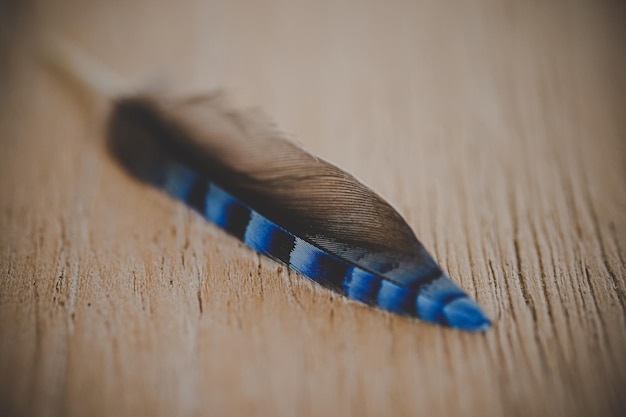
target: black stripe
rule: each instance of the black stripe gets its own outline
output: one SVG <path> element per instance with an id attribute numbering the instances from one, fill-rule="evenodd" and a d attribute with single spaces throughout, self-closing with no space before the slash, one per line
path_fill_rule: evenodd
<path id="1" fill-rule="evenodd" d="M 295 245 L 295 237 L 289 234 L 285 231 L 277 227 L 274 227 L 271 234 L 268 239 L 267 250 L 268 255 L 289 265 L 290 254 Z"/>
<path id="2" fill-rule="evenodd" d="M 187 197 L 187 202 L 189 206 L 198 211 L 204 215 L 206 206 L 206 198 L 209 187 L 209 183 L 206 179 L 200 178 L 196 178 L 189 193 Z"/>
<path id="3" fill-rule="evenodd" d="M 415 317 L 417 312 L 417 308 L 416 304 L 417 298 L 417 291 L 407 288 L 402 287 L 403 291 L 402 293 L 402 297 L 397 300 L 398 301 L 397 306 L 402 309 L 402 314 L 404 314 Z"/>
<path id="4" fill-rule="evenodd" d="M 382 283 L 383 279 L 379 276 L 375 276 L 375 281 L 371 283 L 371 289 L 370 298 L 371 296 L 370 302 L 374 304 L 375 304 L 378 297 L 378 295 L 382 287 Z"/>
<path id="5" fill-rule="evenodd" d="M 440 305 L 436 314 L 437 320 L 441 323 L 445 325 L 449 324 L 447 317 L 444 312 L 444 309 L 446 305 L 455 300 L 461 298 L 466 297 L 466 294 L 462 293 L 455 293 L 447 295 L 440 300 Z"/>
<path id="6" fill-rule="evenodd" d="M 343 294 L 345 291 L 342 285 L 347 272 L 350 267 L 344 262 L 324 254 L 320 254 L 316 257 L 314 269 L 315 269 L 316 280 L 322 284 L 329 286 Z"/>
<path id="7" fill-rule="evenodd" d="M 464 293 L 452 293 L 442 298 L 440 301 L 442 308 L 453 301 L 458 299 L 461 298 L 467 297 L 468 296 Z"/>
<path id="8" fill-rule="evenodd" d="M 226 216 L 225 223 L 223 227 L 224 229 L 238 238 L 243 241 L 247 226 L 250 220 L 251 212 L 249 208 L 237 202 L 231 202 L 226 209 Z"/>
<path id="9" fill-rule="evenodd" d="M 437 267 L 431 270 L 430 272 L 412 283 L 409 287 L 415 290 L 417 295 L 421 289 L 423 287 L 431 283 L 443 275 L 443 271 Z"/>

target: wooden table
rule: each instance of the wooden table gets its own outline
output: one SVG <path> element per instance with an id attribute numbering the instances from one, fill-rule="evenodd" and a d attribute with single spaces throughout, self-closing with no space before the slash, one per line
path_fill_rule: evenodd
<path id="1" fill-rule="evenodd" d="M 3 4 L 0 174 L 0 414 L 10 416 L 377 416 L 608 416 L 626 413 L 626 63 L 623 8 L 617 2 L 381 1 L 72 1 L 7 2 Z M 34 59 L 39 44 L 52 33 L 61 34 L 143 88 L 192 91 L 222 86 L 242 103 L 258 105 L 309 150 L 352 172 L 394 204 L 449 274 L 486 308 L 495 326 L 484 334 L 466 333 L 392 315 L 343 299 L 257 254 L 166 195 L 131 180 L 103 151 L 102 113 L 90 114 Z"/>

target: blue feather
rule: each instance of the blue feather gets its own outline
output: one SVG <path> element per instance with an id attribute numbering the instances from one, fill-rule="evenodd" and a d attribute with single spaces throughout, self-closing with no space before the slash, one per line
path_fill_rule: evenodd
<path id="1" fill-rule="evenodd" d="M 176 198 L 183 201 L 206 218 L 242 241 L 250 248 L 286 265 L 314 281 L 355 300 L 398 314 L 416 317 L 435 323 L 472 331 L 481 331 L 490 327 L 490 321 L 477 304 L 472 300 L 443 272 L 418 241 L 404 220 L 383 200 L 346 173 L 327 163 L 318 160 L 287 142 L 274 139 L 254 144 L 255 137 L 263 134 L 254 130 L 252 140 L 246 136 L 238 142 L 235 137 L 231 142 L 210 138 L 207 149 L 196 147 L 199 138 L 189 134 L 143 101 L 122 102 L 112 117 L 109 146 L 112 152 L 130 172 L 140 179 L 163 189 Z M 208 135 L 218 137 L 226 132 L 236 137 L 245 126 L 232 113 L 213 109 L 217 115 L 209 113 L 215 124 L 227 120 L 226 126 Z M 259 149 L 261 156 L 251 168 L 239 161 L 250 157 L 250 149 Z M 262 153 L 264 147 L 269 147 L 271 152 Z M 337 202 L 342 196 L 348 202 Z"/>

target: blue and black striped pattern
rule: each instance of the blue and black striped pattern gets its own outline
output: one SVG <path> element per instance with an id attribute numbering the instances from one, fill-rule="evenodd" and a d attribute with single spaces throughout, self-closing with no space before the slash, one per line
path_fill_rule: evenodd
<path id="1" fill-rule="evenodd" d="M 179 164 L 171 164 L 161 175 L 157 185 L 184 202 L 223 229 L 241 240 L 249 247 L 287 265 L 316 282 L 333 289 L 351 298 L 395 313 L 417 317 L 429 321 L 468 330 L 484 330 L 491 324 L 476 304 L 440 270 L 420 278 L 416 285 L 404 286 L 329 253 L 291 233 L 254 210 L 214 183 Z"/>

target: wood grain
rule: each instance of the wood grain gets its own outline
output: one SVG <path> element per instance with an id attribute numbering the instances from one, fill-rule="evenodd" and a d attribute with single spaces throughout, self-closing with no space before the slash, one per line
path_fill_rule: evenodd
<path id="1" fill-rule="evenodd" d="M 417 415 L 440 416 L 617 416 L 626 413 L 626 111 L 624 14 L 617 2 L 509 1 L 442 2 L 438 1 L 297 2 L 289 1 L 60 1 L 3 3 L 2 58 L 0 164 L 0 414 L 10 416 L 226 416 Z M 102 150 L 101 116 L 86 116 L 66 92 L 35 60 L 37 45 L 51 33 L 61 33 L 122 74 L 148 87 L 168 85 L 188 91 L 221 86 L 246 103 L 260 106 L 305 147 L 360 177 L 397 207 L 444 268 L 483 305 L 494 321 L 494 329 L 484 334 L 469 334 L 391 315 L 345 300 L 256 254 L 165 195 L 132 181 Z"/>

